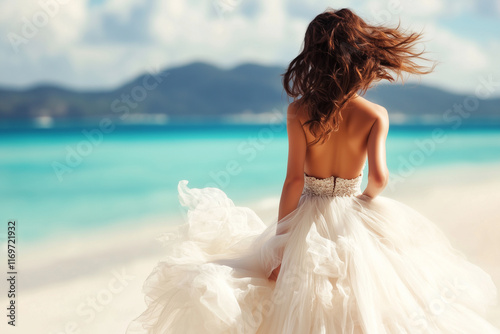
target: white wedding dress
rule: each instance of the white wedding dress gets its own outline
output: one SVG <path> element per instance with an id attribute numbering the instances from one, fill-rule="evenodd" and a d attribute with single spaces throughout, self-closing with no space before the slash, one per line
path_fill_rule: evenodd
<path id="1" fill-rule="evenodd" d="M 381 334 L 420 333 L 479 334 L 500 333 L 498 329 L 483 318 L 489 307 L 496 303 L 496 288 L 489 275 L 455 250 L 437 226 L 414 210 L 400 202 L 381 196 L 371 200 L 360 192 L 361 175 L 353 180 L 334 177 L 319 179 L 305 175 L 305 186 L 297 209 L 283 219 L 268 226 L 249 208 L 235 206 L 223 191 L 215 188 L 189 189 L 185 180 L 179 183 L 179 199 L 188 209 L 188 222 L 164 237 L 167 247 L 165 257 L 152 272 L 143 286 L 147 307 L 143 313 L 130 323 L 126 333 L 219 334 L 225 333 L 238 334 Z M 268 275 L 281 264 L 277 281 L 268 280 Z"/>

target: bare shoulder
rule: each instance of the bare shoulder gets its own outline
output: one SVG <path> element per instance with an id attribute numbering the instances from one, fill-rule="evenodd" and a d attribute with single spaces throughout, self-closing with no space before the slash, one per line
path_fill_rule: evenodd
<path id="1" fill-rule="evenodd" d="M 388 113 L 386 108 L 378 104 L 372 102 L 362 97 L 358 97 L 353 104 L 353 109 L 355 109 L 356 115 L 359 120 L 364 123 L 371 126 L 376 122 L 380 123 L 385 126 L 388 126 L 389 120 Z"/>
<path id="2" fill-rule="evenodd" d="M 293 121 L 297 121 L 301 124 L 303 124 L 306 120 L 307 114 L 306 109 L 303 104 L 300 103 L 300 100 L 296 100 L 289 104 L 287 112 L 287 120 L 288 122 Z"/>
<path id="3" fill-rule="evenodd" d="M 370 101 L 362 97 L 358 97 L 356 100 L 356 106 L 358 107 L 359 113 L 368 119 L 374 120 L 388 117 L 388 114 L 386 108 L 380 105 Z"/>

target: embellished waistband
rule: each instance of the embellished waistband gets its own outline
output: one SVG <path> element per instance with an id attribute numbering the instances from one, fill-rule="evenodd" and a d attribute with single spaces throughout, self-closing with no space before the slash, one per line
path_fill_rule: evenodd
<path id="1" fill-rule="evenodd" d="M 352 196 L 357 195 L 361 193 L 360 188 L 361 183 L 362 179 L 362 174 L 355 178 L 351 179 L 347 179 L 335 176 L 332 176 L 328 178 L 318 178 L 304 174 L 305 180 L 303 194 L 306 194 L 318 196 L 327 196 L 331 197 L 340 196 Z"/>

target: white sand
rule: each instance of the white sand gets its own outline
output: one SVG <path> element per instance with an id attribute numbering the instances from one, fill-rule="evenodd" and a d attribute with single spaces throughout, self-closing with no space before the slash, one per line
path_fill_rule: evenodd
<path id="1" fill-rule="evenodd" d="M 118 232 L 116 228 L 103 229 L 97 234 L 81 234 L 51 241 L 31 247 L 20 247 L 17 322 L 17 328 L 7 327 L 5 314 L 1 318 L 0 333 L 60 334 L 64 333 L 97 334 L 124 333 L 127 324 L 144 310 L 145 306 L 141 290 L 142 284 L 153 268 L 162 257 L 161 244 L 154 239 L 166 230 L 165 217 L 154 217 L 146 220 L 148 224 L 138 224 L 133 228 Z M 469 259 L 483 268 L 491 275 L 496 285 L 500 287 L 500 194 L 500 164 L 479 167 L 469 166 L 418 172 L 412 175 L 391 189 L 386 190 L 383 195 L 396 199 L 416 209 L 438 224 L 456 247 L 465 253 Z M 258 213 L 266 223 L 276 218 L 278 200 L 277 196 L 275 200 L 267 200 Z M 500 307 L 495 307 L 489 319 L 500 328 Z M 3 310 L 6 304 L 5 283 L 2 278 L 0 304 Z"/>

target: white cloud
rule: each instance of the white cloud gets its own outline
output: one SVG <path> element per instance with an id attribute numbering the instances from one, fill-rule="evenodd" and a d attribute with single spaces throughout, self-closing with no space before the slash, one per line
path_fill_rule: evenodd
<path id="1" fill-rule="evenodd" d="M 19 51 L 34 51 L 29 48 L 32 40 L 43 41 L 43 49 L 38 52 L 54 52 L 56 49 L 65 50 L 72 45 L 73 41 L 78 39 L 86 24 L 86 1 L 82 0 L 73 0 L 69 2 L 66 0 L 43 0 L 41 1 L 27 1 L 21 6 L 17 3 L 4 1 L 2 4 L 2 13 L 4 14 L 2 18 L 2 32 L 11 40 L 16 37 L 28 42 L 19 45 Z"/>
<path id="2" fill-rule="evenodd" d="M 66 4 L 61 4 L 56 15 L 25 44 L 20 44 L 18 54 L 14 53 L 9 43 L 4 40 L 0 45 L 4 51 L 0 56 L 1 85 L 28 85 L 38 82 L 55 82 L 73 87 L 114 87 L 152 67 L 168 67 L 201 59 L 225 67 L 245 62 L 286 65 L 299 52 L 307 25 L 312 18 L 329 7 L 337 8 L 350 7 L 369 22 L 396 24 L 401 17 L 402 26 L 418 31 L 423 26 L 430 58 L 438 58 L 442 63 L 434 74 L 422 78 L 421 82 L 439 85 L 448 89 L 463 91 L 474 89 L 474 79 L 481 73 L 493 73 L 500 77 L 500 71 L 495 59 L 499 51 L 498 43 L 483 43 L 460 35 L 460 31 L 455 31 L 441 25 L 441 18 L 470 11 L 473 16 L 490 9 L 465 0 L 425 0 L 418 2 L 407 0 L 381 1 L 371 0 L 337 1 L 316 0 L 307 2 L 296 0 L 257 0 L 250 2 L 246 0 L 109 0 L 98 6 L 90 6 L 86 0 L 65 0 Z M 23 17 L 30 18 L 42 9 L 38 1 L 28 0 L 11 1 L 0 0 L 0 31 L 5 37 L 10 32 L 22 33 Z M 55 3 L 62 0 L 41 0 L 45 3 Z M 226 11 L 216 11 L 224 4 Z M 496 13 L 500 12 L 497 4 Z"/>
<path id="3" fill-rule="evenodd" d="M 426 35 L 430 41 L 426 45 L 429 58 L 436 59 L 440 61 L 435 73 L 428 75 L 429 82 L 435 85 L 443 87 L 452 86 L 455 91 L 464 93 L 469 92 L 478 84 L 478 76 L 486 73 L 495 68 L 496 65 L 493 60 L 489 55 L 488 49 L 479 45 L 474 41 L 463 38 L 455 34 L 451 31 L 434 24 L 426 24 Z"/>
<path id="4" fill-rule="evenodd" d="M 238 8 L 223 13 L 220 17 L 215 8 L 209 2 L 197 7 L 196 12 L 192 9 L 197 1 L 187 1 L 181 6 L 175 8 L 176 15 L 172 14 L 171 4 L 165 2 L 158 6 L 152 19 L 154 27 L 155 37 L 166 51 L 166 63 L 183 63 L 196 59 L 207 59 L 222 66 L 233 65 L 242 61 L 255 61 L 263 63 L 284 63 L 290 56 L 282 50 L 293 45 L 300 45 L 307 23 L 304 19 L 287 17 L 283 11 L 284 3 L 280 1 L 261 1 L 259 3 L 260 13 L 255 17 L 247 17 L 243 15 L 238 15 Z"/>

